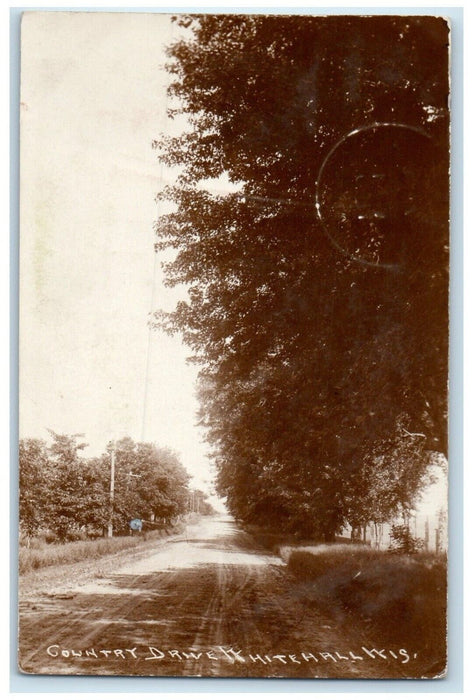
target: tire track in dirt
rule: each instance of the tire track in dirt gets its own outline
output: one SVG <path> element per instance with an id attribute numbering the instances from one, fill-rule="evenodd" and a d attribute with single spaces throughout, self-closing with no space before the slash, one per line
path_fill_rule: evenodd
<path id="1" fill-rule="evenodd" d="M 303 653 L 345 650 L 359 646 L 363 630 L 340 624 L 314 602 L 308 604 L 307 591 L 286 569 L 282 561 L 259 547 L 231 521 L 210 518 L 189 527 L 185 537 L 175 538 L 150 550 L 146 556 L 123 563 L 107 576 L 88 583 L 59 587 L 53 596 L 30 596 L 20 604 L 20 654 L 23 670 L 36 673 L 111 675 L 243 677 L 395 677 L 394 666 L 389 659 L 383 666 L 368 658 L 356 664 L 342 658 L 333 663 L 308 658 L 302 663 Z M 53 658 L 46 650 L 51 643 L 56 644 Z M 97 657 L 90 658 L 85 652 L 91 648 Z M 286 660 L 291 656 L 295 659 L 292 665 Z"/>

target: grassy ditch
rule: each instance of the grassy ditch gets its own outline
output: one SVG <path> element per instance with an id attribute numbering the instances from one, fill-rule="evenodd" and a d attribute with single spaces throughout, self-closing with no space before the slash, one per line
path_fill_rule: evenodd
<path id="1" fill-rule="evenodd" d="M 263 548 L 270 550 L 279 556 L 281 549 L 299 546 L 310 545 L 314 544 L 313 540 L 304 540 L 294 535 L 287 533 L 283 533 L 271 530 L 264 527 L 242 522 L 237 523 Z"/>
<path id="2" fill-rule="evenodd" d="M 416 650 L 418 655 L 432 660 L 431 674 L 440 673 L 445 669 L 446 647 L 446 557 L 436 557 L 426 552 L 408 556 L 373 550 L 365 546 L 345 545 L 320 545 L 315 547 L 293 550 L 283 547 L 282 556 L 287 559 L 288 568 L 301 584 L 299 593 L 306 603 L 326 607 L 340 621 L 351 615 L 361 623 L 370 637 L 382 640 L 383 645 L 393 644 Z"/>
<path id="3" fill-rule="evenodd" d="M 19 553 L 19 573 L 23 575 L 46 567 L 70 564 L 88 560 L 97 560 L 104 556 L 136 548 L 147 541 L 158 540 L 174 532 L 179 531 L 179 526 L 165 530 L 148 531 L 138 536 L 122 536 L 110 538 L 102 538 L 94 540 L 77 541 L 60 544 L 48 544 L 38 539 L 29 547 L 20 546 Z"/>

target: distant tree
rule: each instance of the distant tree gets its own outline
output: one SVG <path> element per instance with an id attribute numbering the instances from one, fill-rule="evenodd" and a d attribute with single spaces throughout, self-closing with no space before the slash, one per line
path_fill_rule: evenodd
<path id="1" fill-rule="evenodd" d="M 163 448 L 147 443 L 139 443 L 136 448 L 143 465 L 142 470 L 143 477 L 138 484 L 138 488 L 143 504 L 156 519 L 169 520 L 184 513 L 187 505 L 189 476 L 175 452 L 167 448 Z"/>
<path id="2" fill-rule="evenodd" d="M 55 532 L 58 538 L 63 541 L 76 537 L 89 526 L 95 526 L 101 523 L 101 512 L 104 506 L 104 495 L 101 490 L 97 490 L 93 471 L 89 470 L 86 460 L 78 454 L 86 447 L 86 443 L 80 442 L 81 434 L 69 435 L 59 434 L 49 430 L 53 440 L 49 449 L 51 464 L 51 472 L 48 491 L 48 502 L 46 508 L 49 529 Z"/>
<path id="3" fill-rule="evenodd" d="M 202 515 L 213 515 L 216 511 L 208 500 L 208 494 L 199 489 L 194 489 L 190 491 L 189 498 L 188 507 L 190 512 L 195 512 Z"/>
<path id="4" fill-rule="evenodd" d="M 157 521 L 168 521 L 186 512 L 189 496 L 188 485 L 189 477 L 176 454 L 172 450 L 147 443 L 136 443 L 127 437 L 109 445 L 102 457 L 84 458 L 80 453 L 87 445 L 79 440 L 83 435 L 65 435 L 49 431 L 52 438 L 51 445 L 39 439 L 25 439 L 20 441 L 19 458 L 20 491 L 19 496 L 20 532 L 29 537 L 47 530 L 52 531 L 59 540 L 64 541 L 105 532 L 110 520 L 111 452 L 115 451 L 114 508 L 113 523 L 115 532 L 128 531 L 128 523 L 132 518 L 153 519 Z"/>
<path id="5" fill-rule="evenodd" d="M 27 438 L 20 440 L 19 446 L 19 513 L 20 533 L 29 537 L 36 535 L 43 528 L 48 526 L 46 511 L 48 500 L 49 485 L 51 473 L 50 457 L 45 440 Z"/>
<path id="6" fill-rule="evenodd" d="M 168 448 L 162 448 L 150 443 L 135 443 L 130 437 L 124 437 L 113 444 L 109 443 L 107 451 L 98 461 L 99 468 L 105 488 L 109 493 L 111 451 L 115 450 L 114 517 L 114 527 L 117 531 L 127 529 L 129 521 L 134 518 L 147 519 L 153 518 L 157 521 L 169 520 L 185 512 L 188 496 L 187 486 L 189 477 L 176 454 Z M 104 519 L 106 525 L 109 516 Z"/>

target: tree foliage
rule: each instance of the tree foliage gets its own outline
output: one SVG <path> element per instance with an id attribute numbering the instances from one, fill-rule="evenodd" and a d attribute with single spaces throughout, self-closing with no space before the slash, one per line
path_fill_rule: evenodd
<path id="1" fill-rule="evenodd" d="M 46 444 L 43 440 L 30 438 L 20 441 L 19 448 L 19 520 L 21 532 L 27 536 L 32 536 L 42 527 L 47 526 L 46 512 L 48 485 L 48 478 L 50 474 L 49 458 Z"/>
<path id="2" fill-rule="evenodd" d="M 167 285 L 187 284 L 189 295 L 171 314 L 158 314 L 158 323 L 171 332 L 180 331 L 201 366 L 201 421 L 207 425 L 219 472 L 218 484 L 234 513 L 251 520 L 286 522 L 290 529 L 308 528 L 330 537 L 346 517 L 347 492 L 366 469 L 373 475 L 376 449 L 392 440 L 401 422 L 405 431 L 425 434 L 424 449 L 446 452 L 448 247 L 448 122 L 447 27 L 442 19 L 421 17 L 346 17 L 198 15 L 175 18 L 186 35 L 169 48 L 170 95 L 176 100 L 169 115 L 185 114 L 189 126 L 179 137 L 163 137 L 154 143 L 164 164 L 182 169 L 176 184 L 157 195 L 174 202 L 175 210 L 157 221 L 157 250 L 174 249 L 176 258 L 165 265 Z M 208 183 L 224 174 L 237 190 L 217 195 Z"/>
<path id="3" fill-rule="evenodd" d="M 29 537 L 49 530 L 61 541 L 94 534 L 102 534 L 109 524 L 110 508 L 111 452 L 115 450 L 115 467 L 113 513 L 114 532 L 128 532 L 128 523 L 134 517 L 162 524 L 187 512 L 189 496 L 188 485 L 189 477 L 176 454 L 167 448 L 162 448 L 150 443 L 136 443 L 129 438 L 123 438 L 114 445 L 110 444 L 100 458 L 85 458 L 79 453 L 87 446 L 79 441 L 80 435 L 63 435 L 50 431 L 53 440 L 49 446 L 43 440 L 25 439 L 20 441 L 19 457 L 20 485 L 19 504 L 21 533 Z"/>
<path id="4" fill-rule="evenodd" d="M 94 524 L 96 509 L 102 505 L 101 494 L 94 489 L 94 483 L 90 473 L 86 467 L 86 463 L 79 453 L 87 446 L 78 440 L 84 435 L 63 435 L 50 431 L 53 440 L 49 450 L 51 471 L 50 476 L 47 509 L 50 529 L 56 533 L 60 540 L 65 540 L 77 535 L 82 525 L 87 524 Z"/>
<path id="5" fill-rule="evenodd" d="M 138 518 L 160 522 L 168 521 L 186 511 L 189 476 L 182 466 L 176 454 L 167 448 L 161 448 L 151 443 L 136 443 L 128 437 L 118 440 L 114 445 L 110 443 L 106 451 L 98 461 L 99 470 L 105 479 L 107 491 L 109 486 L 111 454 L 113 449 L 115 453 L 114 519 L 116 528 L 126 530 L 131 519 Z"/>

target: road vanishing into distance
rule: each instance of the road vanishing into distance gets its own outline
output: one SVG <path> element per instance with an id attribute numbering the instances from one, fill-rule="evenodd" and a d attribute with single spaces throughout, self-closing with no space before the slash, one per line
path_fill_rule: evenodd
<path id="1" fill-rule="evenodd" d="M 161 540 L 149 540 L 149 549 L 132 560 L 121 560 L 114 570 L 87 580 L 63 580 L 42 590 L 24 591 L 20 596 L 19 666 L 24 673 L 64 675 L 88 675 L 323 678 L 412 678 L 413 658 L 409 650 L 385 648 L 379 639 L 370 639 L 369 630 L 320 606 L 310 584 L 295 580 L 281 558 L 262 548 L 227 515 L 203 517 L 180 534 Z"/>

